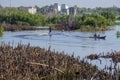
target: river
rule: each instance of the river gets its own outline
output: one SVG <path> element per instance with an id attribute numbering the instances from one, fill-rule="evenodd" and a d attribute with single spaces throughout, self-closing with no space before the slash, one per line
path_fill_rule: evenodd
<path id="1" fill-rule="evenodd" d="M 31 46 L 41 46 L 39 47 L 48 49 L 49 47 L 54 51 L 63 52 L 66 54 L 72 55 L 74 53 L 75 56 L 80 56 L 80 58 L 84 58 L 86 56 L 90 54 L 99 54 L 105 52 L 103 53 L 111 52 L 113 50 L 120 51 L 120 38 L 117 38 L 116 33 L 118 31 L 120 31 L 120 26 L 116 25 L 117 26 L 112 26 L 113 30 L 106 31 L 102 32 L 96 32 L 96 33 L 101 35 L 102 36 L 106 35 L 106 39 L 105 40 L 101 39 L 96 39 L 96 40 L 92 38 L 88 38 L 89 36 L 93 36 L 94 34 L 94 32 L 82 32 L 66 31 L 53 31 L 51 35 L 48 35 L 48 30 L 44 30 L 30 31 L 11 32 L 4 32 L 4 34 L 1 38 L 0 36 L 0 42 L 11 43 L 11 45 L 15 45 L 19 43 L 26 44 L 30 43 Z M 98 61 L 96 61 L 92 63 L 98 63 Z"/>

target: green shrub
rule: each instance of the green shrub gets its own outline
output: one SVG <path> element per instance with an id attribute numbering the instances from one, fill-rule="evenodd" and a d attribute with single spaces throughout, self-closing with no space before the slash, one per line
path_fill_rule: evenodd
<path id="1" fill-rule="evenodd" d="M 116 37 L 120 37 L 120 31 L 117 31 L 116 35 L 118 36 Z"/>
<path id="2" fill-rule="evenodd" d="M 15 22 L 19 25 L 23 25 L 30 26 L 30 24 L 26 22 L 20 21 Z"/>
<path id="3" fill-rule="evenodd" d="M 4 31 L 4 30 L 0 25 L 0 36 L 2 36 Z"/>

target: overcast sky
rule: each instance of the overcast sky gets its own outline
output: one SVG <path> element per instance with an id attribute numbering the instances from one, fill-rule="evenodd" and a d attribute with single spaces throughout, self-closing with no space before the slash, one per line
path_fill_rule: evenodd
<path id="1" fill-rule="evenodd" d="M 10 6 L 10 1 L 11 1 L 11 6 L 13 7 L 24 6 L 28 7 L 29 6 L 33 6 L 34 7 L 36 5 L 40 7 L 47 5 L 50 5 L 56 3 L 62 4 L 66 4 L 71 7 L 72 6 L 77 5 L 79 7 L 93 8 L 98 7 L 109 7 L 116 6 L 120 8 L 120 0 L 5 0 L 0 0 L 0 5 L 1 5 L 5 7 L 6 6 Z"/>

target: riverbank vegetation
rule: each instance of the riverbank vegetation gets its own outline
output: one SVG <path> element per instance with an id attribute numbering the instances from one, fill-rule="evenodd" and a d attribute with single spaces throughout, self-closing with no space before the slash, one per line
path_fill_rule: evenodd
<path id="1" fill-rule="evenodd" d="M 3 27 L 1 25 L 0 27 L 0 36 L 2 36 L 4 31 Z"/>
<path id="2" fill-rule="evenodd" d="M 11 32 L 19 31 L 32 30 L 39 30 L 39 28 L 35 27 L 22 25 L 12 24 L 2 24 L 2 29 L 4 29 L 4 31 L 13 31 Z"/>
<path id="3" fill-rule="evenodd" d="M 38 14 L 33 15 L 27 12 L 14 8 L 4 8 L 6 9 L 1 9 L 0 12 L 0 23 L 12 24 L 23 25 L 30 26 L 34 26 L 43 25 L 44 24 L 44 20 L 42 15 Z"/>
<path id="4" fill-rule="evenodd" d="M 116 37 L 120 37 L 120 31 L 117 31 L 116 35 L 118 36 Z"/>
<path id="5" fill-rule="evenodd" d="M 120 20 L 120 16 L 118 16 L 117 19 Z"/>
<path id="6" fill-rule="evenodd" d="M 108 80 L 119 80 L 120 79 L 120 68 L 119 68 L 119 63 L 120 63 L 120 51 L 115 51 L 115 50 L 112 50 L 111 52 L 103 53 L 102 54 L 91 54 L 91 55 L 87 56 L 87 59 L 90 59 L 92 63 L 92 61 L 97 60 L 100 61 L 100 64 L 102 64 L 102 60 L 105 59 L 105 61 L 108 59 L 110 62 L 109 62 L 109 66 L 107 66 L 107 61 L 106 64 L 104 68 L 105 71 L 109 72 L 110 75 L 111 75 L 111 79 L 108 79 Z M 111 74 L 112 74 L 112 75 Z M 114 76 L 114 77 L 113 76 Z M 113 77 L 113 78 L 112 77 Z"/>
<path id="7" fill-rule="evenodd" d="M 115 16 L 111 13 L 105 12 L 103 12 L 99 14 L 85 14 L 78 16 L 73 16 L 69 15 L 63 16 L 56 16 L 46 20 L 48 21 L 46 22 L 56 24 L 55 28 L 56 27 L 58 29 L 65 29 L 74 30 L 78 29 L 82 31 L 96 31 L 101 30 L 99 31 L 104 30 L 110 29 L 107 27 L 110 25 L 116 24 L 115 23 Z M 105 16 L 108 15 L 110 16 Z"/>
<path id="8" fill-rule="evenodd" d="M 0 48 L 0 79 L 3 80 L 9 80 L 7 79 L 13 80 L 11 79 L 20 80 L 41 80 L 78 80 L 76 79 L 82 80 L 86 79 L 87 80 L 97 79 L 104 80 L 114 80 L 116 76 L 113 75 L 103 70 L 99 70 L 97 66 L 94 66 L 89 63 L 85 60 L 80 58 L 79 56 L 75 58 L 74 55 L 68 55 L 63 52 L 59 53 L 54 51 L 51 51 L 49 47 L 46 51 L 44 48 L 37 47 L 33 47 L 29 45 L 31 44 L 25 45 L 19 44 L 14 47 L 9 43 L 10 44 L 1 43 Z"/>
<path id="9" fill-rule="evenodd" d="M 53 29 L 62 30 L 72 30 L 89 31 L 100 31 L 109 29 L 109 27 L 107 26 L 115 24 L 115 21 L 116 19 L 114 14 L 110 12 L 102 11 L 98 13 L 84 14 L 74 16 L 72 15 L 50 15 L 34 14 L 34 15 L 29 13 L 25 11 L 20 10 L 16 8 L 4 8 L 0 9 L 0 24 L 7 24 L 27 26 L 52 26 L 55 28 Z"/>

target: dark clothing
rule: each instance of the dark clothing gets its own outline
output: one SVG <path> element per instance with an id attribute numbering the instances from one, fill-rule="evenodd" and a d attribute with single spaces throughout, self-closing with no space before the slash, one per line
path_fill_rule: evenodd
<path id="1" fill-rule="evenodd" d="M 95 32 L 94 37 L 97 37 L 97 34 Z"/>
<path id="2" fill-rule="evenodd" d="M 52 29 L 53 28 L 49 27 L 49 33 L 51 33 Z"/>

